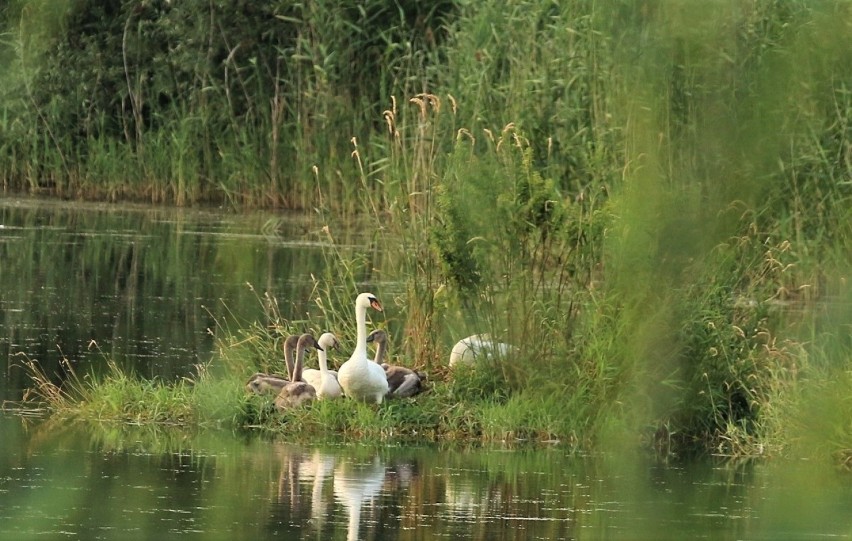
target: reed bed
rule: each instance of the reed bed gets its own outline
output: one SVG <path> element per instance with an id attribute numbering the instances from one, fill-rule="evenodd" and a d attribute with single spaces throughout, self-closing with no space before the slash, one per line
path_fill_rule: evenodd
<path id="1" fill-rule="evenodd" d="M 5 24 L 19 36 L 1 52 L 13 60 L 2 92 L 20 99 L 7 102 L 0 137 L 4 181 L 8 187 L 107 199 L 139 198 L 182 205 L 225 200 L 236 207 L 281 206 L 313 209 L 327 222 L 327 264 L 317 278 L 310 326 L 351 333 L 350 300 L 367 283 L 394 309 L 386 322 L 402 359 L 435 377 L 430 393 L 377 410 L 329 403 L 277 417 L 218 386 L 241 426 L 260 425 L 289 434 L 324 432 L 369 438 L 426 437 L 557 439 L 582 448 L 627 439 L 667 453 L 705 452 L 729 457 L 789 453 L 815 415 L 826 423 L 812 445 L 848 464 L 852 426 L 822 410 L 849 411 L 842 384 L 849 375 L 848 312 L 852 178 L 850 50 L 839 37 L 849 35 L 850 6 L 843 2 L 757 2 L 728 11 L 712 3 L 689 12 L 668 1 L 651 8 L 630 3 L 526 2 L 437 3 L 431 12 L 393 11 L 376 0 L 357 12 L 324 4 L 313 11 L 287 3 L 238 15 L 244 25 L 221 25 L 229 14 L 205 3 L 203 24 L 190 26 L 182 7 L 152 4 L 140 12 L 120 11 L 112 37 L 121 37 L 123 58 L 109 57 L 119 93 L 108 96 L 91 91 L 84 112 L 49 96 L 81 95 L 81 83 L 60 80 L 44 55 L 78 66 L 99 51 L 97 42 L 77 53 L 67 38 L 40 46 L 27 22 Z M 268 368 L 280 341 L 273 299 L 266 300 L 273 312 L 261 326 L 221 327 L 221 356 L 232 385 L 255 368 Z M 446 370 L 447 351 L 456 338 L 485 331 L 521 347 L 518 356 L 461 376 Z M 335 239 L 355 215 L 373 225 L 375 253 L 390 245 L 403 247 L 381 258 L 353 252 Z M 146 63 L 139 51 L 195 32 L 199 38 L 168 56 L 171 80 Z M 207 376 L 175 391 L 188 400 Z M 254 31 L 264 20 L 281 25 L 265 34 Z M 839 307 L 831 324 L 822 314 L 826 306 Z M 817 394 L 833 406 L 810 410 Z M 71 18 L 70 33 L 83 31 L 85 21 Z M 74 405 L 63 397 L 56 410 Z"/>

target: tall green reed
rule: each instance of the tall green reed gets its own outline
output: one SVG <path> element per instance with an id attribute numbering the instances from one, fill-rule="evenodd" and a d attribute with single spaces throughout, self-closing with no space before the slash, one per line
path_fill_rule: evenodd
<path id="1" fill-rule="evenodd" d="M 192 139 L 202 142 L 186 164 L 201 188 L 186 192 L 187 201 L 219 192 L 237 205 L 292 205 L 315 209 L 329 227 L 319 235 L 329 246 L 311 298 L 325 322 L 349 335 L 353 293 L 369 287 L 389 308 L 376 322 L 394 326 L 407 360 L 443 377 L 448 349 L 457 338 L 483 331 L 522 346 L 520 356 L 497 361 L 479 380 L 448 379 L 448 387 L 470 397 L 456 420 L 478 433 L 570 434 L 572 441 L 592 441 L 608 430 L 688 450 L 701 449 L 728 455 L 757 453 L 778 440 L 792 393 L 808 363 L 795 325 L 813 316 L 814 300 L 824 298 L 829 275 L 848 269 L 849 202 L 849 50 L 831 37 L 849 34 L 846 3 L 761 2 L 722 11 L 713 3 L 688 11 L 671 2 L 648 6 L 624 1 L 603 6 L 530 1 L 509 5 L 497 2 L 463 4 L 452 20 L 431 12 L 426 20 L 449 39 L 413 48 L 368 24 L 384 5 L 372 2 L 360 12 L 325 3 L 263 14 L 292 30 L 292 41 L 272 32 L 262 47 L 235 28 L 222 37 L 202 20 L 198 42 L 167 58 L 177 70 L 175 86 L 161 76 L 162 94 L 138 76 L 145 64 L 132 54 L 119 66 L 120 98 L 110 103 L 120 123 L 102 128 L 132 140 L 139 126 L 131 93 L 149 103 L 190 95 L 177 109 L 186 124 L 155 116 L 142 126 L 144 149 L 167 155 L 156 171 L 167 171 L 184 153 L 165 151 L 168 143 L 191 152 Z M 164 20 L 150 14 L 121 21 L 131 53 L 149 30 L 176 38 L 190 26 L 185 11 L 167 11 Z M 358 213 L 372 223 L 370 249 L 357 252 L 346 243 L 345 232 Z M 71 150 L 31 131 L 31 146 L 48 155 L 53 170 Z M 56 126 L 67 125 L 66 113 L 35 100 Z M 216 22 L 225 15 L 200 2 L 188 6 Z M 478 400 L 487 404 L 489 422 L 465 407 Z M 393 17 L 392 36 L 409 31 L 408 23 Z M 174 19 L 182 29 L 172 35 L 162 22 Z M 417 45 L 429 42 L 426 32 L 415 34 Z M 571 397 L 556 404 L 550 396 Z"/>
<path id="2" fill-rule="evenodd" d="M 179 4 L 156 2 L 138 6 L 122 2 L 82 2 L 51 11 L 38 4 L 14 4 L 3 11 L 9 44 L 2 51 L 15 60 L 8 72 L 11 96 L 27 105 L 16 113 L 33 128 L 31 136 L 49 135 L 47 142 L 2 137 L 2 146 L 27 155 L 31 163 L 43 164 L 48 174 L 18 170 L 12 177 L 16 187 L 42 183 L 43 176 L 56 177 L 48 187 L 93 198 L 120 197 L 185 204 L 224 199 L 238 206 L 312 206 L 319 192 L 337 207 L 357 207 L 359 191 L 345 181 L 356 168 L 349 158 L 351 137 L 367 143 L 378 108 L 395 89 L 412 85 L 412 67 L 432 61 L 426 52 L 441 37 L 440 18 L 454 7 L 447 2 L 425 8 L 415 4 L 398 10 L 393 3 L 372 0 L 354 9 L 332 3 L 308 4 L 276 3 L 245 9 L 227 5 L 192 0 Z M 47 31 L 60 21 L 62 32 Z M 373 84 L 377 73 L 382 85 Z"/>
<path id="3" fill-rule="evenodd" d="M 778 440 L 779 416 L 802 367 L 803 346 L 774 305 L 804 302 L 818 281 L 812 272 L 817 261 L 802 257 L 819 240 L 803 236 L 791 237 L 777 214 L 791 199 L 775 200 L 797 178 L 787 150 L 798 144 L 796 134 L 812 131 L 810 110 L 825 97 L 801 79 L 795 67 L 813 34 L 809 23 L 823 17 L 799 3 L 777 12 L 762 4 L 732 15 L 718 13 L 692 14 L 667 6 L 651 14 L 635 14 L 649 31 L 636 55 L 635 70 L 620 70 L 624 82 L 621 112 L 628 127 L 625 179 L 612 203 L 618 219 L 607 260 L 609 298 L 616 302 L 630 330 L 612 356 L 631 367 L 635 397 L 633 426 L 658 426 L 655 437 L 667 443 L 676 438 L 680 449 L 697 448 L 728 455 L 749 454 L 781 450 Z M 847 84 L 837 78 L 841 49 L 829 47 L 831 60 L 822 64 L 815 79 Z M 827 205 L 832 208 L 847 198 L 840 194 Z M 710 43 L 721 44 L 722 54 L 715 53 Z M 826 160 L 818 168 L 833 166 Z"/>

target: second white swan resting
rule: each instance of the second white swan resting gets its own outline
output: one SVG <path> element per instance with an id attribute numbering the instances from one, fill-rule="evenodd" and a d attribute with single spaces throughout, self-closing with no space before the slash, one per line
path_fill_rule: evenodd
<path id="1" fill-rule="evenodd" d="M 416 371 L 399 365 L 391 365 L 384 362 L 384 356 L 386 352 L 387 342 L 387 332 L 381 329 L 378 329 L 371 332 L 367 338 L 367 342 L 375 342 L 377 345 L 375 363 L 379 364 L 385 372 L 388 382 L 389 387 L 387 396 L 400 397 L 411 397 L 423 391 L 426 378 L 426 374 L 420 371 Z"/>
<path id="2" fill-rule="evenodd" d="M 317 350 L 319 366 L 319 370 L 313 369 L 302 370 L 302 380 L 306 382 L 315 388 L 319 400 L 336 398 L 342 396 L 342 390 L 337 377 L 337 372 L 328 369 L 327 358 L 327 353 L 329 349 L 338 349 L 340 345 L 336 337 L 333 333 L 327 332 L 322 334 L 317 341 L 321 349 Z"/>
<path id="3" fill-rule="evenodd" d="M 479 334 L 470 336 L 458 341 L 453 347 L 450 355 L 449 364 L 451 368 L 460 364 L 474 365 L 478 359 L 494 357 L 505 357 L 515 352 L 517 348 L 509 344 L 500 342 L 496 342 L 492 340 L 489 334 Z"/>
<path id="4" fill-rule="evenodd" d="M 357 332 L 357 341 L 355 349 L 351 356 L 338 370 L 338 380 L 346 396 L 365 402 L 381 403 L 388 390 L 388 382 L 384 371 L 378 364 L 368 361 L 367 350 L 366 310 L 372 308 L 382 312 L 382 305 L 375 296 L 370 293 L 360 293 L 356 299 L 355 305 Z"/>

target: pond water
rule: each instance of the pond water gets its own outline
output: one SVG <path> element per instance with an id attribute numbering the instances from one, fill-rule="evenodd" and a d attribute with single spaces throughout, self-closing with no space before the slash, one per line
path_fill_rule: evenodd
<path id="1" fill-rule="evenodd" d="M 0 539 L 361 539 L 365 540 L 640 539 L 849 539 L 852 534 L 852 481 L 823 464 L 767 462 L 721 465 L 705 461 L 687 464 L 663 464 L 630 452 L 587 457 L 570 456 L 558 448 L 514 449 L 444 449 L 437 447 L 369 447 L 356 444 L 312 448 L 215 431 L 197 435 L 153 433 L 137 426 L 116 430 L 32 426 L 7 416 L 0 423 L 4 452 L 0 462 Z"/>
<path id="2" fill-rule="evenodd" d="M 20 400 L 21 389 L 29 385 L 25 372 L 19 368 L 24 359 L 38 360 L 48 374 L 63 374 L 59 360 L 65 358 L 82 374 L 103 364 L 107 356 L 143 375 L 172 379 L 187 374 L 194 364 L 210 359 L 216 322 L 235 317 L 245 321 L 262 320 L 263 311 L 259 296 L 268 293 L 278 301 L 282 316 L 292 320 L 304 316 L 312 287 L 311 275 L 323 267 L 321 226 L 300 216 L 258 212 L 240 215 L 212 210 L 186 210 L 18 199 L 0 199 L 0 367 L 5 375 L 0 385 L 0 400 Z"/>
<path id="3" fill-rule="evenodd" d="M 197 433 L 129 426 L 62 426 L 5 412 L 0 414 L 0 539 L 363 539 L 367 540 L 496 539 L 852 539 L 852 476 L 824 464 L 796 461 L 764 461 L 731 465 L 705 460 L 687 463 L 662 463 L 627 448 L 582 458 L 557 447 L 514 448 L 370 447 L 356 443 L 310 447 L 266 440 L 255 434 L 209 430 Z M 3 370 L 0 399 L 19 400 L 28 382 L 19 365 L 23 355 L 59 372 L 61 356 L 81 366 L 96 367 L 107 355 L 147 376 L 178 377 L 211 355 L 213 344 L 208 330 L 223 315 L 237 313 L 248 320 L 263 315 L 256 291 L 272 292 L 286 317 L 300 317 L 312 289 L 310 271 L 323 265 L 320 225 L 306 219 L 267 213 L 236 215 L 211 210 L 193 211 L 0 199 L 0 360 Z"/>

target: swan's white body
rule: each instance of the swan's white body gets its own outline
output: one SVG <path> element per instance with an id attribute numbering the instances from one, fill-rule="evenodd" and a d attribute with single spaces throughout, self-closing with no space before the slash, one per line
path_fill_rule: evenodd
<path id="1" fill-rule="evenodd" d="M 321 367 L 320 369 L 303 369 L 302 380 L 312 385 L 319 391 L 323 381 L 323 371 Z M 326 372 L 330 378 L 333 378 L 334 382 L 337 383 L 337 371 L 333 370 L 328 370 L 328 358 L 326 353 L 318 351 L 318 359 L 322 359 L 319 363 L 325 362 L 326 368 Z"/>
<path id="2" fill-rule="evenodd" d="M 343 393 L 342 389 L 338 381 L 337 372 L 328 369 L 327 358 L 327 351 L 330 349 L 336 349 L 340 346 L 336 337 L 333 333 L 327 332 L 321 335 L 318 342 L 322 349 L 317 351 L 318 355 L 319 369 L 304 370 L 302 376 L 303 381 L 307 382 L 315 388 L 317 392 L 317 398 L 321 400 L 326 399 L 331 399 L 340 397 Z"/>
<path id="3" fill-rule="evenodd" d="M 361 401 L 380 404 L 388 390 L 388 382 L 384 370 L 377 364 L 368 360 L 367 353 L 366 309 L 371 307 L 381 312 L 382 308 L 378 300 L 371 293 L 361 293 L 356 299 L 355 307 L 356 313 L 357 337 L 356 347 L 350 358 L 338 370 L 338 380 L 346 396 Z"/>
<path id="4" fill-rule="evenodd" d="M 473 365 L 479 359 L 494 357 L 505 357 L 517 350 L 512 345 L 500 342 L 494 342 L 488 334 L 478 334 L 470 336 L 458 341 L 453 347 L 450 355 L 449 364 L 452 367 L 460 364 Z"/>

